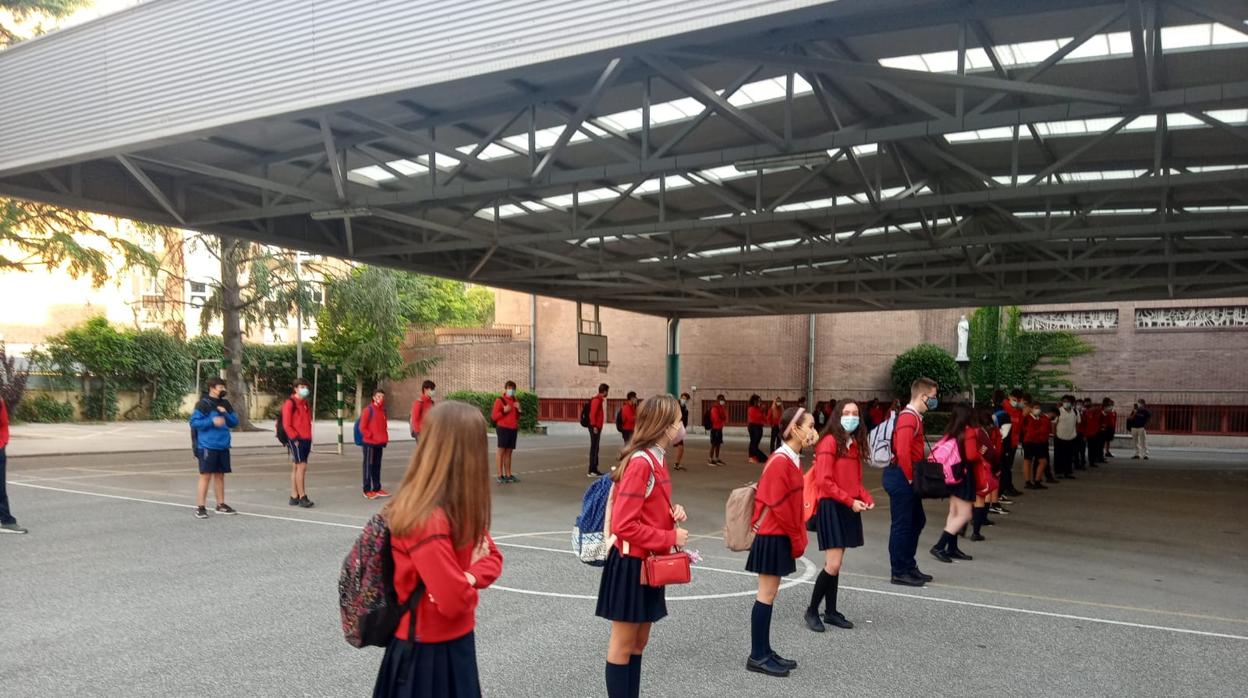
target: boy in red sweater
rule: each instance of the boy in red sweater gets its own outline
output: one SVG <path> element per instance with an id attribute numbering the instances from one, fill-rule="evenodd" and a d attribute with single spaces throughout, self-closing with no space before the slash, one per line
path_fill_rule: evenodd
<path id="1" fill-rule="evenodd" d="M 520 482 L 512 473 L 512 456 L 517 443 L 519 416 L 522 411 L 521 406 L 516 397 L 516 382 L 508 380 L 505 384 L 503 393 L 494 403 L 491 418 L 495 425 L 497 440 L 497 462 L 498 482 L 502 484 Z"/>
<path id="2" fill-rule="evenodd" d="M 410 432 L 414 440 L 418 442 L 422 428 L 424 416 L 431 410 L 434 404 L 434 397 L 436 390 L 435 382 L 426 379 L 422 384 L 420 397 L 412 403 L 410 422 Z"/>
<path id="3" fill-rule="evenodd" d="M 292 394 L 285 402 L 282 409 L 283 428 L 288 439 L 287 445 L 292 461 L 290 506 L 309 508 L 313 506 L 306 494 L 306 469 L 312 446 L 312 419 L 310 407 L 307 401 L 311 391 L 311 385 L 307 379 L 299 378 L 294 383 Z"/>
<path id="4" fill-rule="evenodd" d="M 363 494 L 366 499 L 388 498 L 391 494 L 381 487 L 380 475 L 383 451 L 388 444 L 388 422 L 385 410 L 385 392 L 378 388 L 373 395 L 371 404 L 365 408 L 360 416 L 360 427 L 363 440 Z"/>
<path id="5" fill-rule="evenodd" d="M 17 521 L 12 515 L 10 510 L 6 487 L 7 445 L 10 438 L 8 409 L 5 399 L 0 398 L 0 533 L 19 534 L 26 534 L 28 530 L 18 525 Z"/>
<path id="6" fill-rule="evenodd" d="M 599 451 L 601 435 L 606 419 L 607 401 L 607 396 L 609 392 L 609 385 L 604 383 L 599 385 L 597 394 L 590 399 L 588 413 L 588 427 L 590 438 L 589 464 L 587 476 L 591 478 L 596 478 L 602 475 L 599 469 Z"/>
<path id="7" fill-rule="evenodd" d="M 725 395 L 719 394 L 709 411 L 709 418 L 711 426 L 710 433 L 710 452 L 708 458 L 708 466 L 715 467 L 725 464 L 720 458 L 720 452 L 723 442 L 723 431 L 728 419 Z"/>
<path id="8" fill-rule="evenodd" d="M 1052 419 L 1048 414 L 1044 414 L 1039 403 L 1028 403 L 1028 414 L 1024 417 L 1022 442 L 1024 451 L 1024 460 L 1023 469 L 1026 482 L 1025 489 L 1048 489 L 1040 480 L 1045 476 L 1049 458 L 1049 439 L 1052 433 Z M 1053 483 L 1058 482 L 1049 475 L 1048 482 Z"/>

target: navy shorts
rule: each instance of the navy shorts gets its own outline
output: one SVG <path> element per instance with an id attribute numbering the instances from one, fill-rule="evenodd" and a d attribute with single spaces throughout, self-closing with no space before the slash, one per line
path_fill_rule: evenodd
<path id="1" fill-rule="evenodd" d="M 293 439 L 288 442 L 287 447 L 294 463 L 307 463 L 311 451 L 312 445 L 311 440 Z"/>
<path id="2" fill-rule="evenodd" d="M 719 445 L 723 444 L 724 438 L 722 429 L 712 429 L 710 432 L 710 441 L 711 445 Z"/>
<path id="3" fill-rule="evenodd" d="M 502 427 L 496 427 L 497 441 L 497 447 L 501 449 L 515 449 L 517 444 L 517 429 Z"/>
<path id="4" fill-rule="evenodd" d="M 1026 444 L 1023 444 L 1024 457 L 1033 460 L 1049 460 L 1049 452 L 1047 443 Z"/>
<path id="5" fill-rule="evenodd" d="M 204 474 L 229 473 L 231 472 L 230 450 L 200 449 L 199 453 L 198 464 L 199 473 Z"/>

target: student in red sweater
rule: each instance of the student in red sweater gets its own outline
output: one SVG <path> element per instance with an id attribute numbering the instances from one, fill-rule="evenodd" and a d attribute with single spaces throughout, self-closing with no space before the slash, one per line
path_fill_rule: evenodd
<path id="1" fill-rule="evenodd" d="M 606 421 L 607 401 L 607 396 L 609 392 L 609 385 L 604 383 L 599 385 L 597 393 L 589 400 L 588 417 L 588 428 L 590 439 L 589 463 L 587 477 L 596 478 L 602 475 L 599 469 L 599 456 L 601 435 Z"/>
<path id="2" fill-rule="evenodd" d="M 882 480 L 885 491 L 889 494 L 891 523 L 888 543 L 892 584 L 920 587 L 933 579 L 920 571 L 915 560 L 919 537 L 927 521 L 921 499 L 915 494 L 913 486 L 914 464 L 925 459 L 926 443 L 922 421 L 923 413 L 938 406 L 938 384 L 930 378 L 921 377 L 912 382 L 910 401 L 897 417 L 893 437 L 893 463 L 884 469 Z"/>
<path id="3" fill-rule="evenodd" d="M 505 384 L 503 394 L 496 399 L 492 409 L 491 418 L 495 425 L 497 441 L 497 470 L 499 484 L 516 483 L 520 480 L 512 474 L 512 456 L 517 444 L 519 417 L 523 410 L 516 396 L 516 382 L 509 380 Z"/>
<path id="4" fill-rule="evenodd" d="M 990 512 L 1002 515 L 1010 513 L 999 504 L 999 479 L 996 473 L 1001 455 L 1003 439 L 999 428 L 993 418 L 994 414 L 991 408 L 985 407 L 979 409 L 977 413 L 979 428 L 976 438 L 976 443 L 982 446 L 983 453 L 975 473 L 976 495 L 972 516 L 972 541 L 981 541 L 985 540 L 981 533 L 981 527 L 995 525 L 987 516 Z"/>
<path id="5" fill-rule="evenodd" d="M 10 423 L 6 399 L 0 398 L 0 533 L 15 534 L 25 534 L 28 530 L 18 525 L 11 513 L 6 487 L 7 446 L 10 439 Z"/>
<path id="6" fill-rule="evenodd" d="M 1115 404 L 1109 397 L 1103 399 L 1102 405 L 1100 431 L 1100 440 L 1103 445 L 1105 459 L 1114 458 L 1112 452 L 1112 443 L 1116 432 L 1117 420 L 1117 416 Z"/>
<path id="7" fill-rule="evenodd" d="M 1094 468 L 1104 461 L 1104 450 L 1100 435 L 1100 426 L 1102 415 L 1102 409 L 1101 405 L 1093 403 L 1091 399 L 1085 399 L 1085 406 L 1080 423 L 1080 431 L 1085 440 L 1088 466 Z"/>
<path id="8" fill-rule="evenodd" d="M 410 432 L 414 440 L 418 442 L 423 426 L 424 416 L 434 407 L 434 398 L 436 391 L 436 384 L 431 380 L 424 380 L 422 384 L 420 397 L 414 401 L 411 408 L 410 425 Z"/>
<path id="9" fill-rule="evenodd" d="M 788 676 L 797 663 L 779 656 L 770 646 L 770 628 L 773 606 L 782 578 L 796 570 L 795 560 L 803 555 L 807 544 L 807 536 L 803 513 L 803 480 L 800 459 L 801 449 L 814 446 L 818 438 L 812 415 L 799 408 L 788 409 L 782 417 L 784 442 L 768 459 L 758 483 L 751 523 L 757 533 L 747 559 L 745 569 L 758 575 L 758 591 L 751 615 L 751 652 L 747 660 L 747 670 L 774 676 Z"/>
<path id="10" fill-rule="evenodd" d="M 306 471 L 312 445 L 312 416 L 307 400 L 310 395 L 311 384 L 307 379 L 299 378 L 294 382 L 292 393 L 285 402 L 282 409 L 283 426 L 288 439 L 287 447 L 292 459 L 290 506 L 312 507 L 313 503 L 306 496 Z"/>
<path id="11" fill-rule="evenodd" d="M 779 447 L 782 442 L 782 437 L 781 422 L 784 409 L 781 397 L 777 396 L 768 408 L 767 417 L 767 425 L 771 428 L 769 447 L 769 452 L 774 451 Z"/>
<path id="12" fill-rule="evenodd" d="M 419 594 L 413 623 L 412 613 L 405 613 L 383 657 L 373 695 L 386 698 L 416 696 L 430 698 L 448 696 L 476 698 L 480 693 L 474 631 L 479 590 L 489 587 L 501 574 L 503 559 L 488 532 L 491 515 L 486 424 L 480 410 L 461 402 L 448 402 L 431 409 L 422 422 L 425 439 L 414 454 L 396 496 L 383 512 L 391 532 L 395 590 L 400 603 L 406 604 L 413 594 Z"/>
<path id="13" fill-rule="evenodd" d="M 1013 485 L 1013 468 L 1022 440 L 1022 426 L 1024 414 L 1023 394 L 1021 390 L 1015 389 L 1010 392 L 1008 399 L 997 400 L 996 404 L 1008 414 L 1010 428 L 1008 434 L 1003 434 L 1003 449 L 999 465 L 1001 485 L 1001 493 L 1009 497 L 1014 497 L 1022 494 Z M 1004 423 L 1000 426 L 1004 430 Z"/>
<path id="14" fill-rule="evenodd" d="M 866 443 L 868 430 L 861 417 L 859 404 L 847 399 L 834 409 L 834 419 L 823 429 L 815 452 L 813 469 L 807 474 L 813 485 L 814 497 L 805 513 L 807 530 L 816 532 L 819 549 L 825 552 L 823 568 L 815 581 L 810 603 L 805 614 L 806 627 L 815 632 L 825 632 L 824 622 L 846 630 L 855 627 L 837 608 L 840 572 L 846 548 L 861 547 L 864 543 L 861 513 L 874 508 L 873 498 L 862 482 L 862 462 L 869 450 Z M 825 612 L 821 618 L 818 611 L 821 602 L 825 602 Z"/>
<path id="15" fill-rule="evenodd" d="M 1045 474 L 1049 458 L 1049 439 L 1052 432 L 1052 422 L 1049 416 L 1045 415 L 1038 403 L 1028 403 L 1029 414 L 1025 417 L 1023 427 L 1024 475 L 1027 480 L 1024 489 L 1049 489 L 1040 481 Z M 1048 480 L 1052 484 L 1058 482 L 1050 476 Z"/>
<path id="16" fill-rule="evenodd" d="M 953 442 L 961 459 L 961 478 L 957 483 L 949 485 L 949 510 L 944 528 L 938 542 L 930 549 L 930 553 L 941 562 L 950 563 L 954 560 L 972 560 L 971 556 L 960 551 L 958 544 L 959 533 L 970 522 L 977 491 L 975 477 L 987 447 L 979 443 L 979 429 L 976 411 L 964 404 L 958 404 L 952 408 L 950 422 L 941 440 L 932 450 L 938 452 L 941 443 Z"/>
<path id="17" fill-rule="evenodd" d="M 360 429 L 364 444 L 363 449 L 363 494 L 366 499 L 388 498 L 391 494 L 381 487 L 381 468 L 383 451 L 388 444 L 388 422 L 385 410 L 385 390 L 377 389 L 373 395 L 371 404 L 364 409 L 360 416 Z"/>
<path id="18" fill-rule="evenodd" d="M 708 466 L 715 467 L 725 464 L 720 458 L 720 454 L 723 442 L 723 430 L 728 420 L 728 414 L 726 406 L 726 397 L 722 394 L 718 394 L 714 404 L 709 408 L 710 434 L 710 451 L 708 457 Z"/>
<path id="19" fill-rule="evenodd" d="M 602 572 L 595 615 L 612 621 L 605 671 L 608 698 L 626 698 L 639 696 L 642 656 L 649 639 L 652 624 L 667 615 L 664 588 L 643 585 L 640 578 L 643 559 L 653 554 L 665 554 L 688 543 L 688 531 L 678 525 L 686 520 L 684 507 L 672 504 L 670 476 L 666 467 L 664 453 L 672 444 L 683 440 L 685 432 L 677 400 L 669 395 L 655 395 L 640 404 L 633 440 L 621 451 L 621 459 L 610 475 L 614 483 L 610 500 L 610 534 L 614 534 L 614 541 Z"/>
<path id="20" fill-rule="evenodd" d="M 635 391 L 629 391 L 626 395 L 626 399 L 620 408 L 620 431 L 624 442 L 627 446 L 631 439 L 636 427 L 637 408 L 639 400 Z"/>
<path id="21" fill-rule="evenodd" d="M 750 464 L 759 464 L 767 460 L 767 455 L 763 453 L 760 447 L 766 420 L 766 415 L 762 401 L 761 396 L 754 394 L 749 399 L 747 413 L 747 428 L 749 436 L 749 443 L 748 452 Z"/>

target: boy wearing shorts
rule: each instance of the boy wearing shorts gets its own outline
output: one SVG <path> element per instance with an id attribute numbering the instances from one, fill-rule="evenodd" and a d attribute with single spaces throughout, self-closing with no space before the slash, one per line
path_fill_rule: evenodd
<path id="1" fill-rule="evenodd" d="M 230 429 L 238 426 L 239 421 L 231 405 L 226 399 L 226 382 L 219 378 L 211 378 L 206 383 L 207 391 L 193 411 L 189 420 L 194 436 L 194 447 L 198 462 L 199 475 L 195 515 L 197 519 L 207 519 L 206 499 L 209 483 L 213 484 L 216 502 L 215 512 L 224 515 L 233 515 L 238 513 L 224 501 L 224 475 L 231 472 L 230 454 L 231 438 Z"/>
<path id="2" fill-rule="evenodd" d="M 294 383 L 291 396 L 285 402 L 282 409 L 283 427 L 289 440 L 287 445 L 292 461 L 290 506 L 312 507 L 313 503 L 307 498 L 305 486 L 307 462 L 312 448 L 312 421 L 310 408 L 307 400 L 310 395 L 310 382 L 303 378 L 298 378 Z"/>

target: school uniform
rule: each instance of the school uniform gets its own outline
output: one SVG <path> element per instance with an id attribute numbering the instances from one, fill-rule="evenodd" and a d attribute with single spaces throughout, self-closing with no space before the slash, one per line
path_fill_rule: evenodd
<path id="1" fill-rule="evenodd" d="M 480 691 L 474 633 L 478 591 L 491 585 L 501 574 L 503 558 L 488 533 L 485 538 L 489 553 L 474 563 L 472 559 L 476 544 L 454 549 L 449 519 L 438 508 L 420 528 L 391 539 L 395 589 L 399 602 L 405 604 L 418 587 L 423 586 L 422 596 L 417 604 L 413 639 L 411 613 L 404 613 L 394 637 L 386 649 L 374 688 L 374 696 L 383 698 L 432 697 L 450 696 L 478 698 Z M 476 581 L 473 586 L 468 583 L 464 572 L 472 574 Z"/>
<path id="2" fill-rule="evenodd" d="M 383 452 L 388 443 L 388 422 L 384 407 L 371 403 L 362 412 L 360 418 L 360 427 L 363 440 L 363 492 L 367 493 L 381 490 L 381 469 Z"/>
<path id="3" fill-rule="evenodd" d="M 785 443 L 768 458 L 758 484 L 751 523 L 757 527 L 757 533 L 750 550 L 745 569 L 750 572 L 764 575 L 785 576 L 797 570 L 795 560 L 806 552 L 807 534 L 803 524 L 802 503 L 803 482 L 799 456 Z"/>
<path id="4" fill-rule="evenodd" d="M 979 459 L 975 473 L 976 494 L 981 497 L 987 497 L 1000 486 L 999 479 L 994 472 L 998 467 L 999 460 L 1001 456 L 1003 440 L 999 429 L 993 426 L 988 428 L 979 428 L 976 438 L 976 444 L 986 444 L 988 449 Z"/>
<path id="5" fill-rule="evenodd" d="M 920 536 L 926 524 L 926 518 L 921 499 L 915 494 L 912 483 L 914 475 L 914 463 L 924 461 L 926 444 L 921 415 L 908 405 L 897 417 L 893 437 L 893 462 L 885 469 L 882 477 L 884 487 L 890 498 L 890 533 L 888 545 L 891 571 L 893 578 L 905 578 L 917 571 L 916 553 Z"/>
<path id="6" fill-rule="evenodd" d="M 6 401 L 0 397 L 0 525 L 16 525 L 17 521 L 11 513 L 6 484 L 7 476 L 6 470 L 7 466 L 7 448 L 10 438 L 10 423 Z"/>
<path id="7" fill-rule="evenodd" d="M 749 436 L 749 444 L 748 451 L 749 457 L 759 462 L 767 461 L 767 456 L 762 452 L 760 445 L 764 429 L 764 411 L 761 406 L 749 405 L 747 412 L 747 428 Z"/>
<path id="8" fill-rule="evenodd" d="M 1105 452 L 1108 456 L 1112 450 L 1112 443 L 1116 432 L 1117 418 L 1116 410 L 1112 409 L 1102 411 L 1100 426 L 1100 436 Z"/>
<path id="9" fill-rule="evenodd" d="M 723 445 L 723 430 L 727 423 L 728 417 L 726 406 L 720 405 L 717 401 L 710 409 L 709 414 L 711 423 L 710 442 L 712 446 Z"/>
<path id="10" fill-rule="evenodd" d="M 1087 440 L 1085 434 L 1085 418 L 1086 411 L 1081 407 L 1076 407 L 1076 435 L 1073 449 L 1074 451 L 1073 464 L 1075 470 L 1086 470 L 1087 466 Z"/>
<path id="11" fill-rule="evenodd" d="M 1078 432 L 1078 416 L 1073 409 L 1059 408 L 1057 420 L 1054 426 L 1054 473 L 1067 477 L 1073 475 L 1075 442 Z"/>
<path id="12" fill-rule="evenodd" d="M 781 421 L 783 411 L 773 405 L 768 412 L 768 424 L 770 427 L 770 434 L 769 451 L 774 451 L 781 445 L 782 441 Z"/>
<path id="13" fill-rule="evenodd" d="M 193 411 L 189 419 L 189 424 L 195 434 L 195 447 L 198 464 L 198 470 L 200 474 L 232 473 L 230 457 L 231 429 L 239 426 L 239 420 L 228 400 L 204 395 Z M 224 425 L 219 427 L 213 422 L 218 416 L 224 419 Z M 223 408 L 226 412 L 221 412 L 218 408 Z"/>
<path id="14" fill-rule="evenodd" d="M 868 418 L 870 422 L 868 426 L 872 429 L 886 421 L 888 412 L 885 406 L 878 404 L 868 410 Z"/>
<path id="15" fill-rule="evenodd" d="M 1003 492 L 1008 494 L 1017 493 L 1013 485 L 1013 469 L 1016 456 L 1021 444 L 1023 415 L 1022 408 L 1012 406 L 1008 398 L 1002 401 L 1000 408 L 1007 414 L 1010 427 L 1009 434 L 1003 438 L 1003 447 L 1000 460 L 1000 472 L 1001 488 Z M 997 425 L 1004 426 L 1004 422 Z"/>
<path id="16" fill-rule="evenodd" d="M 815 504 L 806 522 L 806 529 L 816 533 L 819 550 L 861 547 L 864 543 L 861 514 L 852 510 L 854 499 L 870 505 L 874 504 L 873 498 L 862 482 L 861 456 L 857 442 L 851 439 L 845 452 L 838 456 L 835 438 L 826 435 L 816 446 L 812 477 L 815 484 Z"/>
<path id="17" fill-rule="evenodd" d="M 410 432 L 413 438 L 418 441 L 422 429 L 424 417 L 434 405 L 434 400 L 427 394 L 422 394 L 412 405 L 409 423 L 410 428 Z"/>
<path id="18" fill-rule="evenodd" d="M 620 408 L 620 422 L 623 439 L 626 444 L 630 441 L 635 428 L 637 407 L 630 401 L 626 401 Z"/>
<path id="19" fill-rule="evenodd" d="M 497 448 L 502 449 L 515 449 L 517 443 L 519 419 L 519 403 L 514 396 L 510 397 L 504 394 L 495 400 L 492 410 L 491 418 L 495 425 L 497 440 Z"/>
<path id="20" fill-rule="evenodd" d="M 605 422 L 605 415 L 607 407 L 606 397 L 600 394 L 596 394 L 590 400 L 588 419 L 589 423 L 588 428 L 590 439 L 588 474 L 600 474 L 599 465 L 599 455 L 601 435 Z"/>
<path id="21" fill-rule="evenodd" d="M 1088 464 L 1094 467 L 1098 464 L 1104 462 L 1103 449 L 1100 433 L 1101 409 L 1098 405 L 1084 411 L 1079 428 L 1084 438 L 1086 449 L 1086 459 Z"/>
<path id="22" fill-rule="evenodd" d="M 614 484 L 611 509 L 611 532 L 616 538 L 603 568 L 596 607 L 596 615 L 609 620 L 633 623 L 653 623 L 667 616 L 664 588 L 641 585 L 640 579 L 642 560 L 653 554 L 671 553 L 676 541 L 675 523 L 671 514 L 671 484 L 662 449 L 655 447 L 644 452 L 638 451 L 631 456 L 619 481 Z"/>
<path id="23" fill-rule="evenodd" d="M 288 438 L 288 450 L 294 463 L 306 463 L 310 455 L 312 444 L 312 419 L 310 407 L 307 401 L 297 396 L 290 396 L 283 405 L 282 412 L 283 425 Z"/>
<path id="24" fill-rule="evenodd" d="M 1049 451 L 1048 447 L 1049 439 L 1052 429 L 1052 423 L 1048 416 L 1043 414 L 1038 417 L 1029 415 L 1025 418 L 1023 426 L 1023 441 L 1024 457 L 1030 459 L 1035 463 L 1041 460 L 1049 461 Z"/>
<path id="25" fill-rule="evenodd" d="M 976 482 L 976 475 L 979 469 L 982 458 L 980 451 L 979 428 L 968 427 L 963 430 L 961 449 L 962 460 L 965 465 L 965 474 L 962 480 L 958 483 L 948 486 L 950 496 L 973 503 L 976 498 L 977 489 Z"/>

